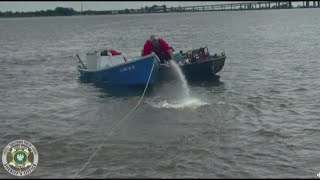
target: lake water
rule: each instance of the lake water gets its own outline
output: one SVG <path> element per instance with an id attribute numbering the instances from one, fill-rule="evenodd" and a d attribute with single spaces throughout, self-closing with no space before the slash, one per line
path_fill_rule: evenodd
<path id="1" fill-rule="evenodd" d="M 0 133 L 0 144 L 1 152 L 8 143 L 17 139 L 24 139 L 34 144 L 39 153 L 38 167 L 27 178 L 70 178 L 83 167 L 93 153 L 103 143 L 88 165 L 78 174 L 77 178 L 148 178 L 316 178 L 316 174 L 320 172 L 320 103 L 320 34 L 320 9 L 297 9 L 295 10 L 279 10 L 224 12 L 212 12 L 128 15 L 20 18 L 0 19 Z M 125 91 L 107 88 L 88 83 L 80 82 L 78 78 L 76 52 L 83 58 L 86 52 L 97 49 L 114 48 L 125 53 L 129 57 L 138 56 L 150 33 L 156 33 L 163 38 L 176 50 L 185 50 L 207 46 L 211 54 L 225 52 L 227 57 L 224 67 L 217 77 L 205 80 L 188 82 L 191 96 L 201 101 L 200 106 L 191 106 L 185 107 L 173 104 L 179 101 L 183 90 L 181 82 L 173 79 L 159 83 L 149 89 L 137 110 L 117 127 L 115 126 L 137 103 L 142 93 L 141 89 L 129 88 Z M 0 178 L 15 178 L 1 167 Z"/>

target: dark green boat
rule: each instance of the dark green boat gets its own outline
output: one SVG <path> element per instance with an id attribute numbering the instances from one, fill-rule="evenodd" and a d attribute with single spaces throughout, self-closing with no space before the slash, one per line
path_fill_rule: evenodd
<path id="1" fill-rule="evenodd" d="M 213 55 L 209 54 L 208 48 L 206 47 L 202 48 L 201 46 L 201 48 L 190 51 L 183 53 L 181 50 L 179 53 L 175 53 L 175 60 L 179 65 L 186 78 L 199 78 L 207 76 L 211 76 L 215 75 L 222 70 L 223 67 L 226 59 L 225 53 L 223 51 L 220 55 L 216 54 Z M 159 69 L 160 77 L 163 76 L 170 75 L 174 72 L 170 66 L 171 65 L 161 64 Z"/>

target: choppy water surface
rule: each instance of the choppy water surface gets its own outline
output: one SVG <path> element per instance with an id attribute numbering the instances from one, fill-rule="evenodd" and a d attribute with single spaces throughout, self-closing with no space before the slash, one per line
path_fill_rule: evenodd
<path id="1" fill-rule="evenodd" d="M 281 10 L 195 13 L 68 17 L 18 18 L 0 19 L 0 123 L 0 151 L 10 142 L 17 139 L 25 139 L 34 144 L 39 152 L 39 164 L 35 171 L 27 177 L 34 178 L 71 178 L 85 163 L 103 141 L 104 144 L 84 170 L 80 172 L 77 178 L 143 177 L 180 178 L 184 177 L 211 178 L 313 178 L 320 170 L 320 153 L 319 149 L 320 123 L 320 65 L 319 60 L 320 35 L 320 12 L 317 8 L 306 10 Z M 166 81 L 149 88 L 138 109 L 125 121 L 115 128 L 111 136 L 107 136 L 112 128 L 136 105 L 142 93 L 141 89 L 129 88 L 125 91 L 81 82 L 78 80 L 76 52 L 83 57 L 86 51 L 111 47 L 124 52 L 130 57 L 139 55 L 145 41 L 153 31 L 167 40 L 177 51 L 208 46 L 211 53 L 226 51 L 227 58 L 225 65 L 217 78 L 188 82 L 191 98 L 186 100 L 182 98 L 183 90 L 181 82 L 177 80 Z M 1 167 L 0 178 L 13 177 Z"/>

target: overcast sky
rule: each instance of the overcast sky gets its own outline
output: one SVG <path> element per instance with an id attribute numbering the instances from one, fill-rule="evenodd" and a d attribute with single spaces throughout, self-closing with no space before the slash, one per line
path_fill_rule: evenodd
<path id="1" fill-rule="evenodd" d="M 176 6 L 184 6 L 201 5 L 222 4 L 235 3 L 241 1 L 223 1 L 219 2 L 215 1 L 132 1 L 134 2 L 126 1 L 105 1 L 107 2 L 99 1 L 83 1 L 84 10 L 119 10 L 129 8 L 134 8 L 134 9 L 143 7 L 147 6 L 158 5 L 166 5 L 167 7 Z M 57 7 L 71 7 L 79 12 L 81 9 L 81 1 L 10 1 L 0 1 L 0 11 L 4 12 L 5 11 L 12 11 L 14 12 L 19 11 L 21 12 L 42 10 L 53 9 Z"/>

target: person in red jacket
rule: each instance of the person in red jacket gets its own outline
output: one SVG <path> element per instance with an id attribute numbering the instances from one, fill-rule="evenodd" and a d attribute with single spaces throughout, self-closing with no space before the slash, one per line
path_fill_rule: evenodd
<path id="1" fill-rule="evenodd" d="M 154 35 L 151 35 L 150 39 L 146 41 L 146 42 L 142 51 L 142 56 L 145 56 L 151 54 L 153 51 L 159 58 L 161 63 L 166 63 L 174 58 L 173 54 L 172 49 L 164 39 L 158 38 Z"/>

